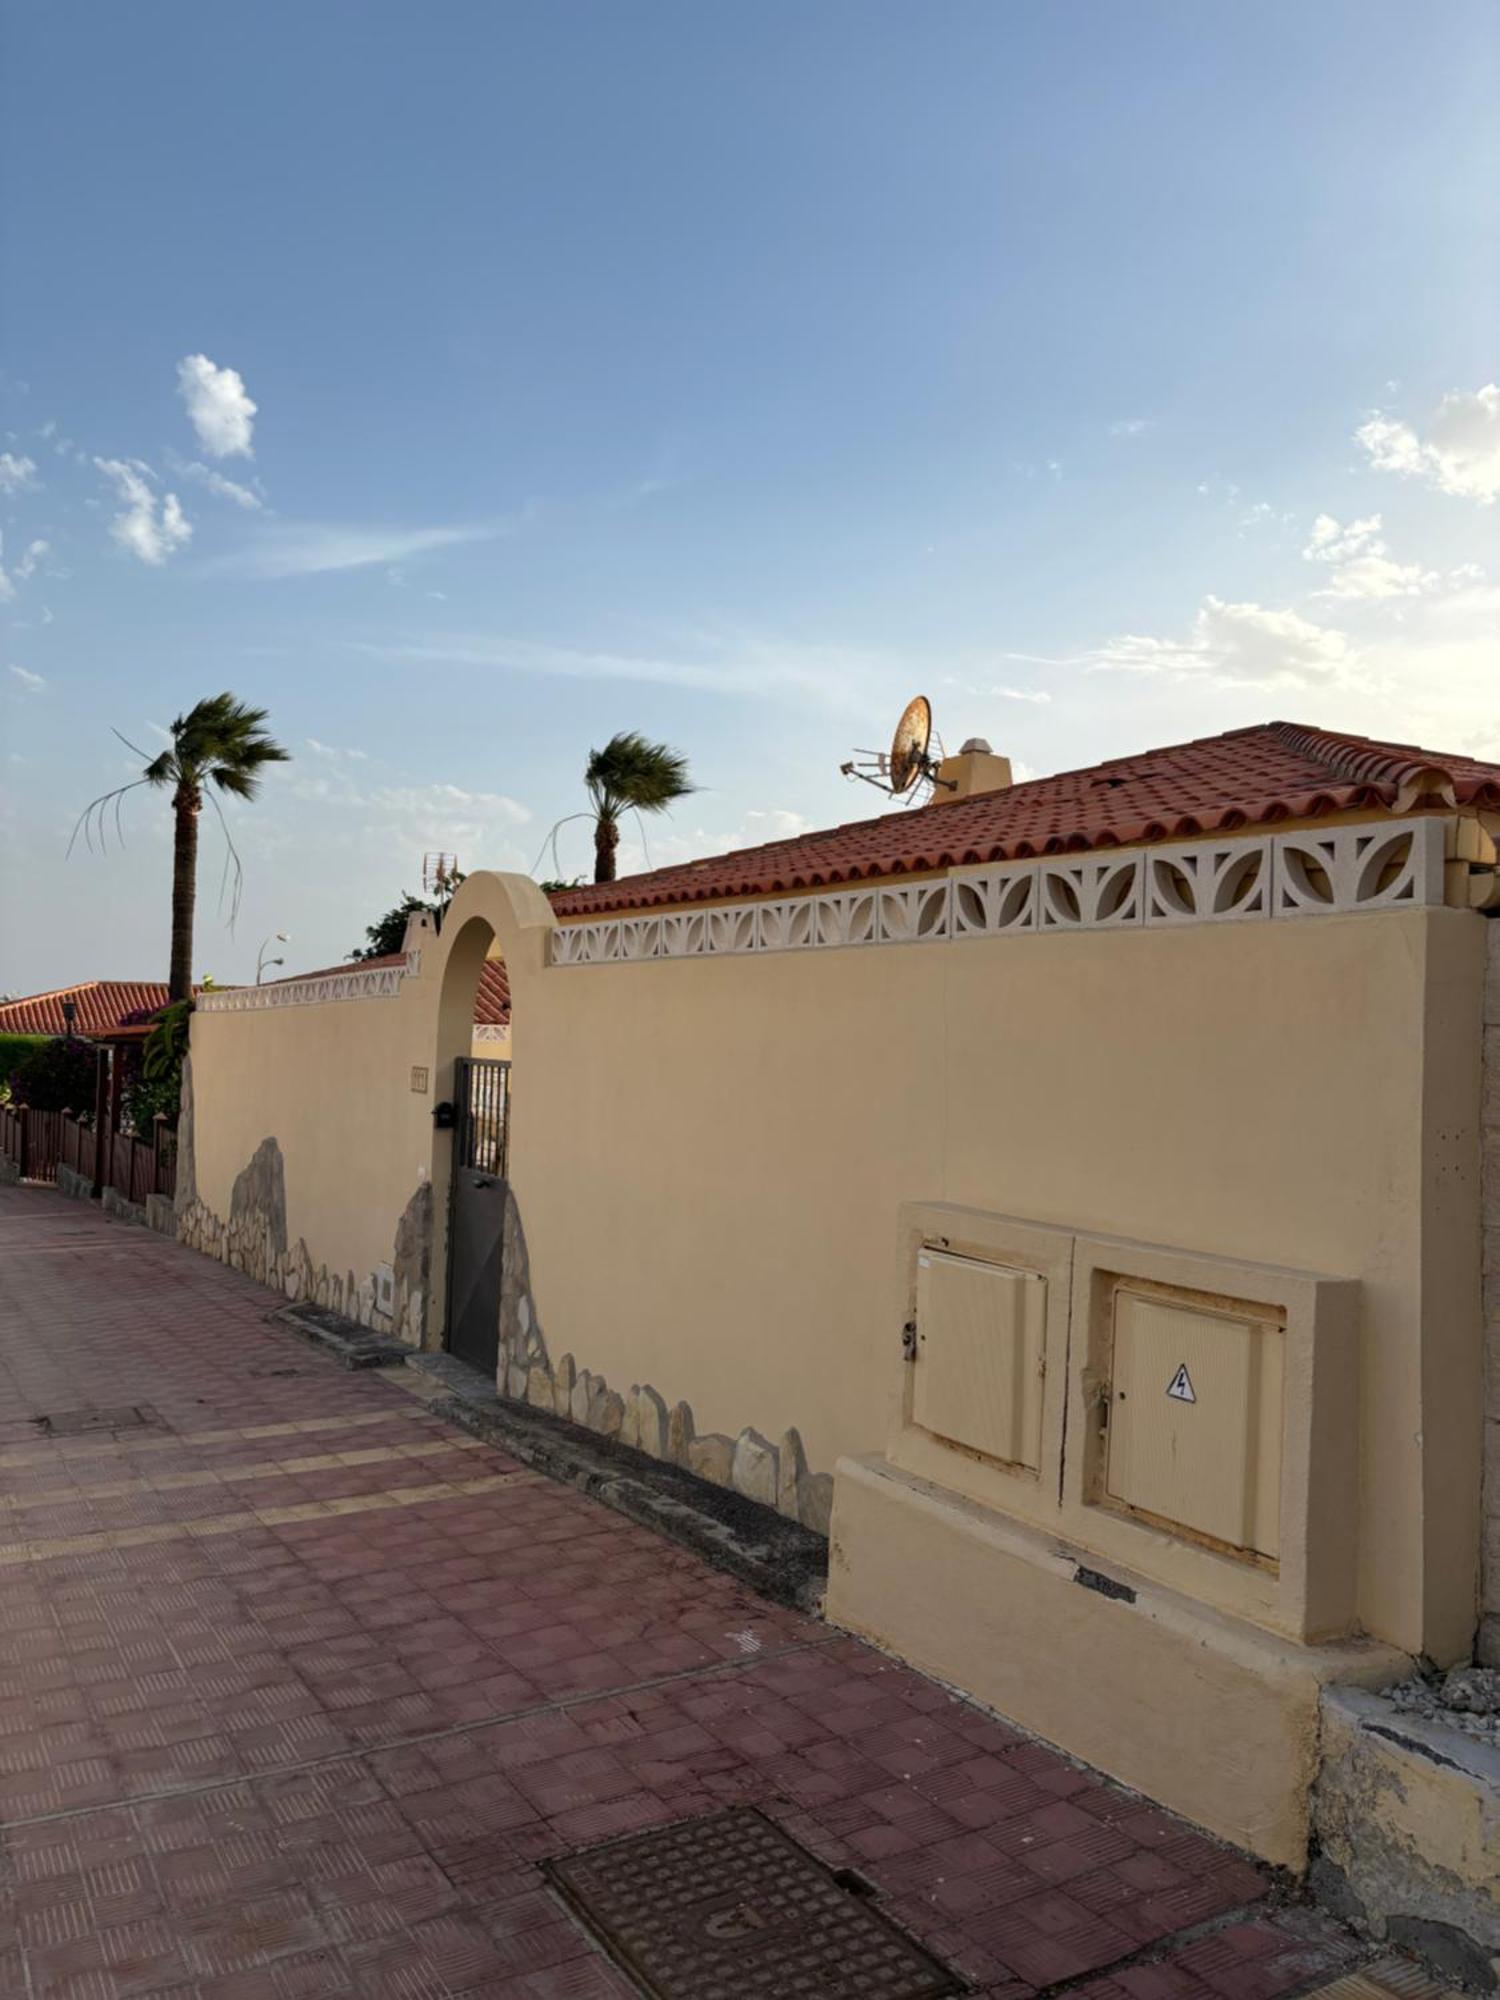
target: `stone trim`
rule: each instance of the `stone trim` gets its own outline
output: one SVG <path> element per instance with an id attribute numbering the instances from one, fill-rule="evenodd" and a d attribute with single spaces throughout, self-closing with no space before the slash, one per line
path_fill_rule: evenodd
<path id="1" fill-rule="evenodd" d="M 1484 1386 L 1484 1444 L 1481 1513 L 1482 1550 L 1478 1657 L 1483 1664 L 1500 1667 L 1500 914 L 1486 919 L 1481 1116 L 1482 1290 Z"/>
<path id="2" fill-rule="evenodd" d="M 572 1353 L 551 1364 L 530 1291 L 529 1265 L 519 1213 L 512 1195 L 507 1198 L 502 1254 L 503 1281 L 496 1389 L 502 1396 L 573 1423 L 773 1509 L 827 1539 L 834 1491 L 832 1474 L 811 1472 L 799 1432 L 789 1428 L 775 1444 L 748 1426 L 735 1437 L 717 1433 L 697 1434 L 692 1408 L 683 1400 L 671 1404 L 650 1384 L 633 1384 L 627 1393 L 612 1389 L 604 1376 L 577 1367 Z"/>
<path id="3" fill-rule="evenodd" d="M 432 1192 L 430 1182 L 420 1181 L 396 1227 L 392 1264 L 379 1267 L 361 1282 L 351 1268 L 345 1275 L 315 1263 L 304 1238 L 291 1245 L 287 1229 L 283 1162 L 277 1140 L 268 1136 L 234 1182 L 227 1223 L 190 1189 L 176 1210 L 176 1238 L 187 1247 L 214 1258 L 281 1293 L 288 1301 L 314 1303 L 420 1349 L 426 1337 L 432 1242 Z"/>
<path id="4" fill-rule="evenodd" d="M 1277 835 L 1223 838 L 1132 850 L 991 865 L 914 883 L 873 883 L 792 897 L 563 924 L 552 931 L 550 962 L 556 967 L 865 945 L 900 944 L 1210 922 L 1264 920 L 1442 905 L 1445 899 L 1444 860 L 1449 818 L 1427 815 L 1397 821 L 1298 830 Z"/>
<path id="5" fill-rule="evenodd" d="M 267 985 L 228 988 L 199 996 L 195 1011 L 206 1013 L 241 1013 L 282 1007 L 366 999 L 386 999 L 398 997 L 402 980 L 420 974 L 421 956 L 419 949 L 406 952 L 404 965 L 365 967 L 357 965 L 307 978 L 284 980 Z"/>
<path id="6" fill-rule="evenodd" d="M 833 1484 L 831 1475 L 810 1473 L 799 1432 L 789 1428 L 776 1445 L 748 1426 L 733 1438 L 721 1433 L 697 1434 L 691 1406 L 681 1400 L 670 1407 L 652 1385 L 632 1385 L 627 1395 L 610 1389 L 605 1377 L 577 1369 L 572 1355 L 563 1356 L 555 1369 L 540 1361 L 502 1363 L 500 1390 L 514 1400 L 569 1421 L 772 1509 L 826 1538 L 829 1532 Z"/>

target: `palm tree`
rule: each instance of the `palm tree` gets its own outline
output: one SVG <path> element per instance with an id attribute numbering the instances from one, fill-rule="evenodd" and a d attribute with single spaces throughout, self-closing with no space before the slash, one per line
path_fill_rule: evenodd
<path id="1" fill-rule="evenodd" d="M 78 823 L 89 840 L 91 819 L 102 838 L 106 830 L 105 808 L 141 784 L 171 791 L 175 825 L 173 867 L 170 1002 L 191 999 L 199 815 L 206 797 L 219 811 L 216 790 L 249 802 L 257 796 L 263 766 L 289 760 L 289 753 L 264 731 L 268 710 L 248 706 L 227 692 L 204 699 L 170 725 L 171 746 L 148 760 L 140 778 L 92 802 Z M 237 875 L 239 864 L 231 842 L 230 853 Z M 122 737 L 137 755 L 147 755 Z"/>
<path id="2" fill-rule="evenodd" d="M 637 731 L 617 733 L 599 750 L 591 750 L 585 774 L 595 831 L 595 883 L 615 881 L 620 817 L 627 811 L 658 813 L 696 789 L 689 780 L 687 758 L 664 744 L 650 742 Z"/>

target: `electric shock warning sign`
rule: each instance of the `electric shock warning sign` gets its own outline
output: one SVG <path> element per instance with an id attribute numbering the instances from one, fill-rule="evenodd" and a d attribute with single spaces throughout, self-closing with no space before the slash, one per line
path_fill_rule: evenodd
<path id="1" fill-rule="evenodd" d="M 1179 1365 L 1168 1385 L 1165 1393 L 1169 1399 L 1189 1404 L 1195 1404 L 1197 1400 L 1186 1363 Z"/>

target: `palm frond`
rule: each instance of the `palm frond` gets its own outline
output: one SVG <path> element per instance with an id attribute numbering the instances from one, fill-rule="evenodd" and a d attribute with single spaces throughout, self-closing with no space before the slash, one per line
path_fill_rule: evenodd
<path id="1" fill-rule="evenodd" d="M 91 801 L 75 823 L 64 858 L 70 857 L 81 831 L 87 848 L 92 853 L 95 834 L 100 839 L 100 852 L 107 851 L 108 808 L 112 803 L 115 807 L 117 835 L 123 847 L 123 835 L 119 818 L 120 803 L 125 794 L 150 780 L 142 778 L 108 792 Z"/>
<path id="2" fill-rule="evenodd" d="M 554 823 L 540 851 L 531 871 L 534 877 L 540 867 L 550 847 L 554 868 L 560 876 L 561 866 L 557 848 L 557 834 L 563 826 L 576 820 L 585 819 L 592 820 L 596 818 L 596 814 L 592 812 L 580 812 L 565 816 Z"/>
<path id="3" fill-rule="evenodd" d="M 228 927 L 232 936 L 238 916 L 243 887 L 243 866 L 231 835 L 227 821 L 217 799 L 211 791 L 206 796 L 216 812 L 226 843 L 226 858 L 220 886 L 219 906 L 222 911 L 226 891 L 232 879 L 232 891 L 228 921 Z"/>
<path id="4" fill-rule="evenodd" d="M 616 820 L 623 811 L 658 812 L 697 789 L 690 781 L 686 756 L 663 743 L 653 743 L 637 731 L 619 732 L 600 749 L 591 751 L 585 770 L 585 785 L 598 818 Z"/>

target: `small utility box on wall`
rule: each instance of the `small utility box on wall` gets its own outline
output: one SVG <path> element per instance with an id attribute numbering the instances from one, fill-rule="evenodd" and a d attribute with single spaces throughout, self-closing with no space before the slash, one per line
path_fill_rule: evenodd
<path id="1" fill-rule="evenodd" d="M 1163 1296 L 1122 1282 L 1113 1287 L 1111 1374 L 1103 1483 L 1105 1500 L 1249 1557 L 1273 1561 L 1279 1557 L 1285 1331 L 1280 1316 L 1260 1317 Z"/>
<path id="2" fill-rule="evenodd" d="M 990 1458 L 1038 1471 L 1041 1459 L 1047 1283 L 1041 1274 L 924 1247 L 917 1257 L 916 1364 L 912 1384 L 912 1423 L 936 1436 Z"/>
<path id="3" fill-rule="evenodd" d="M 1093 1568 L 1134 1583 L 1148 1578 L 1190 1599 L 1302 1640 L 1342 1637 L 1354 1622 L 1358 1512 L 1358 1283 L 1348 1279 L 1083 1232 L 943 1203 L 910 1203 L 902 1209 L 900 1313 L 906 1341 L 891 1340 L 892 1419 L 885 1458 L 892 1467 L 1057 1538 Z"/>

